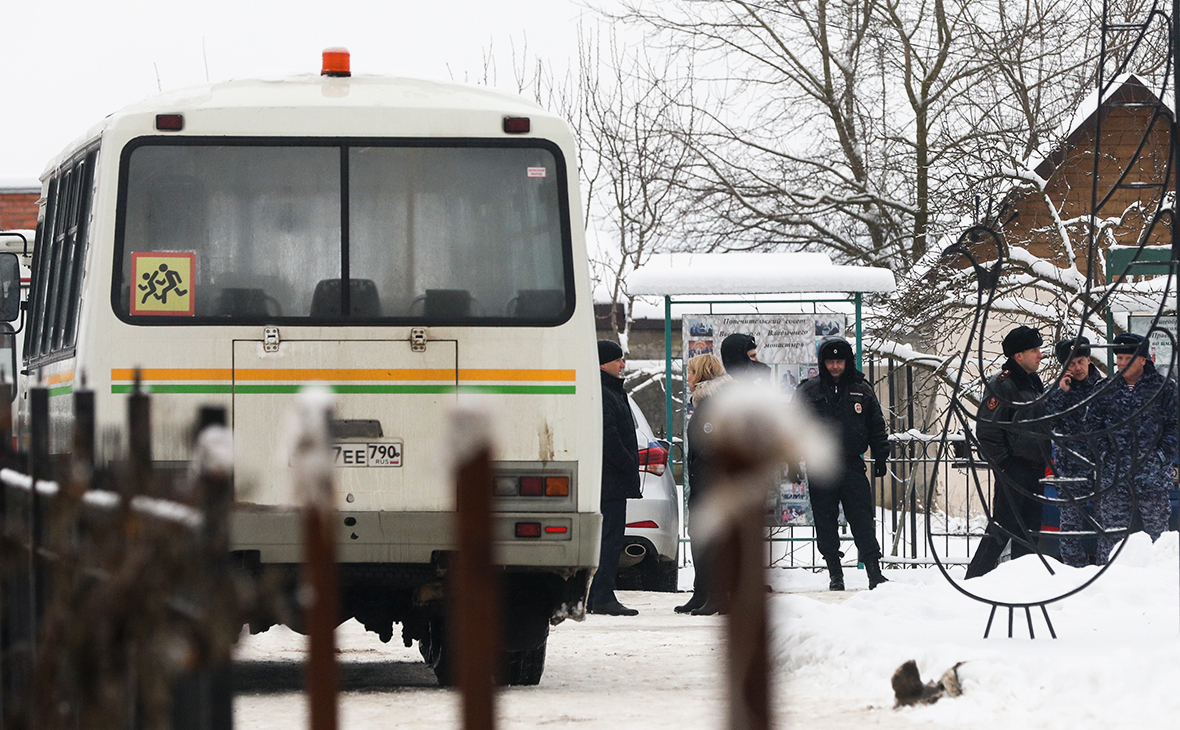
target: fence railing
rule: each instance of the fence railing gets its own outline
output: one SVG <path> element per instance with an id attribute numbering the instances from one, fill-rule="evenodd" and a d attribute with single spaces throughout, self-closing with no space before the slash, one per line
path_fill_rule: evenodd
<path id="1" fill-rule="evenodd" d="M 883 563 L 898 565 L 931 565 L 935 560 L 926 534 L 925 517 L 928 485 L 935 481 L 934 501 L 931 505 L 932 539 L 940 560 L 945 564 L 965 564 L 983 533 L 986 518 L 974 480 L 977 475 L 985 498 L 991 499 L 992 482 L 990 471 L 977 460 L 971 461 L 966 451 L 967 443 L 962 436 L 950 435 L 945 453 L 939 454 L 940 436 L 909 432 L 891 435 L 893 454 L 888 461 L 889 471 L 885 477 L 871 477 L 872 461 L 866 463 L 876 508 L 877 538 L 884 554 Z M 773 567 L 824 568 L 824 562 L 816 549 L 814 528 L 807 524 L 766 528 L 766 565 Z M 855 556 L 851 532 L 841 520 L 840 540 L 849 544 L 846 555 Z"/>
<path id="2" fill-rule="evenodd" d="M 231 473 L 200 444 L 228 436 L 223 409 L 202 409 L 195 432 L 201 434 L 190 479 L 176 486 L 156 477 L 150 459 L 150 403 L 146 394 L 131 394 L 128 412 L 129 458 L 102 470 L 94 468 L 94 394 L 84 390 L 74 392 L 74 448 L 70 457 L 52 462 L 48 450 L 48 391 L 42 387 L 29 390 L 31 436 L 29 453 L 12 453 L 11 418 L 0 412 L 0 645 L 0 717 L 5 728 L 169 728 L 173 730 L 209 730 L 232 727 L 231 648 L 247 615 L 246 595 L 231 566 L 228 548 Z M 0 402 L 9 403 L 8 386 L 0 384 Z"/>

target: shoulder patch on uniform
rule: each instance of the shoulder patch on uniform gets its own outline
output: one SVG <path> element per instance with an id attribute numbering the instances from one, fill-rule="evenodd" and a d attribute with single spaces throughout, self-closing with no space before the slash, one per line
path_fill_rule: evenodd
<path id="1" fill-rule="evenodd" d="M 998 399 L 996 397 L 992 397 L 987 400 L 986 407 L 990 410 L 994 410 L 998 407 L 999 403 Z"/>
<path id="2" fill-rule="evenodd" d="M 862 403 L 858 402 L 857 401 L 854 405 L 855 412 L 859 414 L 863 411 Z"/>

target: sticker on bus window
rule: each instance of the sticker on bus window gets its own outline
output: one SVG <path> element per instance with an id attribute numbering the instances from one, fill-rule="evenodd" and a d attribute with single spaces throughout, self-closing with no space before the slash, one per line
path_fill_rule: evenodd
<path id="1" fill-rule="evenodd" d="M 547 178 L 547 168 L 543 167 L 527 167 L 526 172 L 528 178 Z"/>
<path id="2" fill-rule="evenodd" d="M 133 252 L 132 257 L 131 275 L 135 285 L 131 291 L 130 312 L 134 315 L 192 316 L 195 312 L 193 285 L 195 270 L 195 252 Z"/>

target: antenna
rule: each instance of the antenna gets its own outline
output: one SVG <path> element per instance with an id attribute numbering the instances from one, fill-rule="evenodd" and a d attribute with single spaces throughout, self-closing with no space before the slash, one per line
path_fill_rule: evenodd
<path id="1" fill-rule="evenodd" d="M 153 67 L 154 67 L 157 80 L 158 90 L 162 92 L 162 85 L 158 69 L 158 64 L 153 61 Z"/>

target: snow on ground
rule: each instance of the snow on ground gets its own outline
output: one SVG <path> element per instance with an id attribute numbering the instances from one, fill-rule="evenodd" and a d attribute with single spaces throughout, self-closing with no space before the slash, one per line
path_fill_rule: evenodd
<path id="1" fill-rule="evenodd" d="M 1032 641 L 1023 612 L 1017 612 L 1012 639 L 1007 638 L 1007 611 L 999 611 L 989 639 L 982 638 L 989 607 L 961 595 L 934 569 L 889 570 L 890 583 L 868 592 L 864 571 L 846 568 L 849 592 L 828 593 L 826 573 L 797 570 L 768 570 L 772 623 L 773 707 L 778 727 L 839 729 L 933 727 L 992 730 L 997 727 L 1046 728 L 1170 727 L 1180 708 L 1180 625 L 1177 533 L 1168 533 L 1154 546 L 1144 534 L 1134 535 L 1114 566 L 1083 593 L 1048 606 L 1059 639 L 1050 639 L 1042 616 L 1034 608 Z M 546 673 L 539 687 L 508 689 L 499 695 L 500 728 L 552 726 L 676 729 L 724 727 L 722 617 L 684 617 L 671 611 L 687 595 L 619 592 L 623 602 L 642 610 L 637 618 L 591 616 L 583 623 L 565 622 L 551 632 Z M 415 649 L 404 649 L 396 639 L 386 646 L 351 621 L 337 630 L 342 664 L 341 729 L 348 730 L 389 727 L 459 728 L 457 694 L 438 689 Z M 235 727 L 253 730 L 306 728 L 300 663 L 305 639 L 285 629 L 277 628 L 241 641 L 236 658 L 240 690 L 235 706 Z M 964 588 L 997 597 L 1047 597 L 1091 578 L 1098 568 L 1072 569 L 1054 563 L 1057 575 L 1051 578 L 1033 556 L 1005 563 L 984 578 L 962 582 L 962 567 L 950 570 Z M 924 679 L 935 679 L 958 661 L 964 695 L 929 706 L 894 710 L 890 676 L 907 659 L 915 659 Z M 682 589 L 691 585 L 691 569 L 681 574 Z"/>
<path id="2" fill-rule="evenodd" d="M 1086 591 L 1047 607 L 1059 639 L 1050 639 L 1042 616 L 1034 608 L 1033 625 L 1037 638 L 1029 641 L 1027 619 L 1018 611 L 1011 640 L 1007 638 L 1007 612 L 999 612 L 990 639 L 982 639 L 989 608 L 962 596 L 934 570 L 889 571 L 892 582 L 873 591 L 856 592 L 838 604 L 798 595 L 774 596 L 771 602 L 776 632 L 772 657 L 784 677 L 783 702 L 793 727 L 841 727 L 843 718 L 890 714 L 905 723 L 880 724 L 884 727 L 938 726 L 964 729 L 1015 726 L 1030 728 L 1170 727 L 1180 710 L 1180 616 L 1178 612 L 1177 533 L 1166 533 L 1155 546 L 1142 532 L 1133 536 L 1116 564 Z M 962 583 L 965 588 L 998 597 L 1046 597 L 1093 575 L 1098 568 L 1073 569 L 1055 564 L 1058 575 L 1051 579 L 1032 555 L 1002 565 L 987 576 Z M 889 676 L 907 659 L 916 659 L 924 680 L 935 679 L 959 661 L 964 695 L 931 706 L 894 711 Z M 962 567 L 951 571 L 961 581 Z"/>

